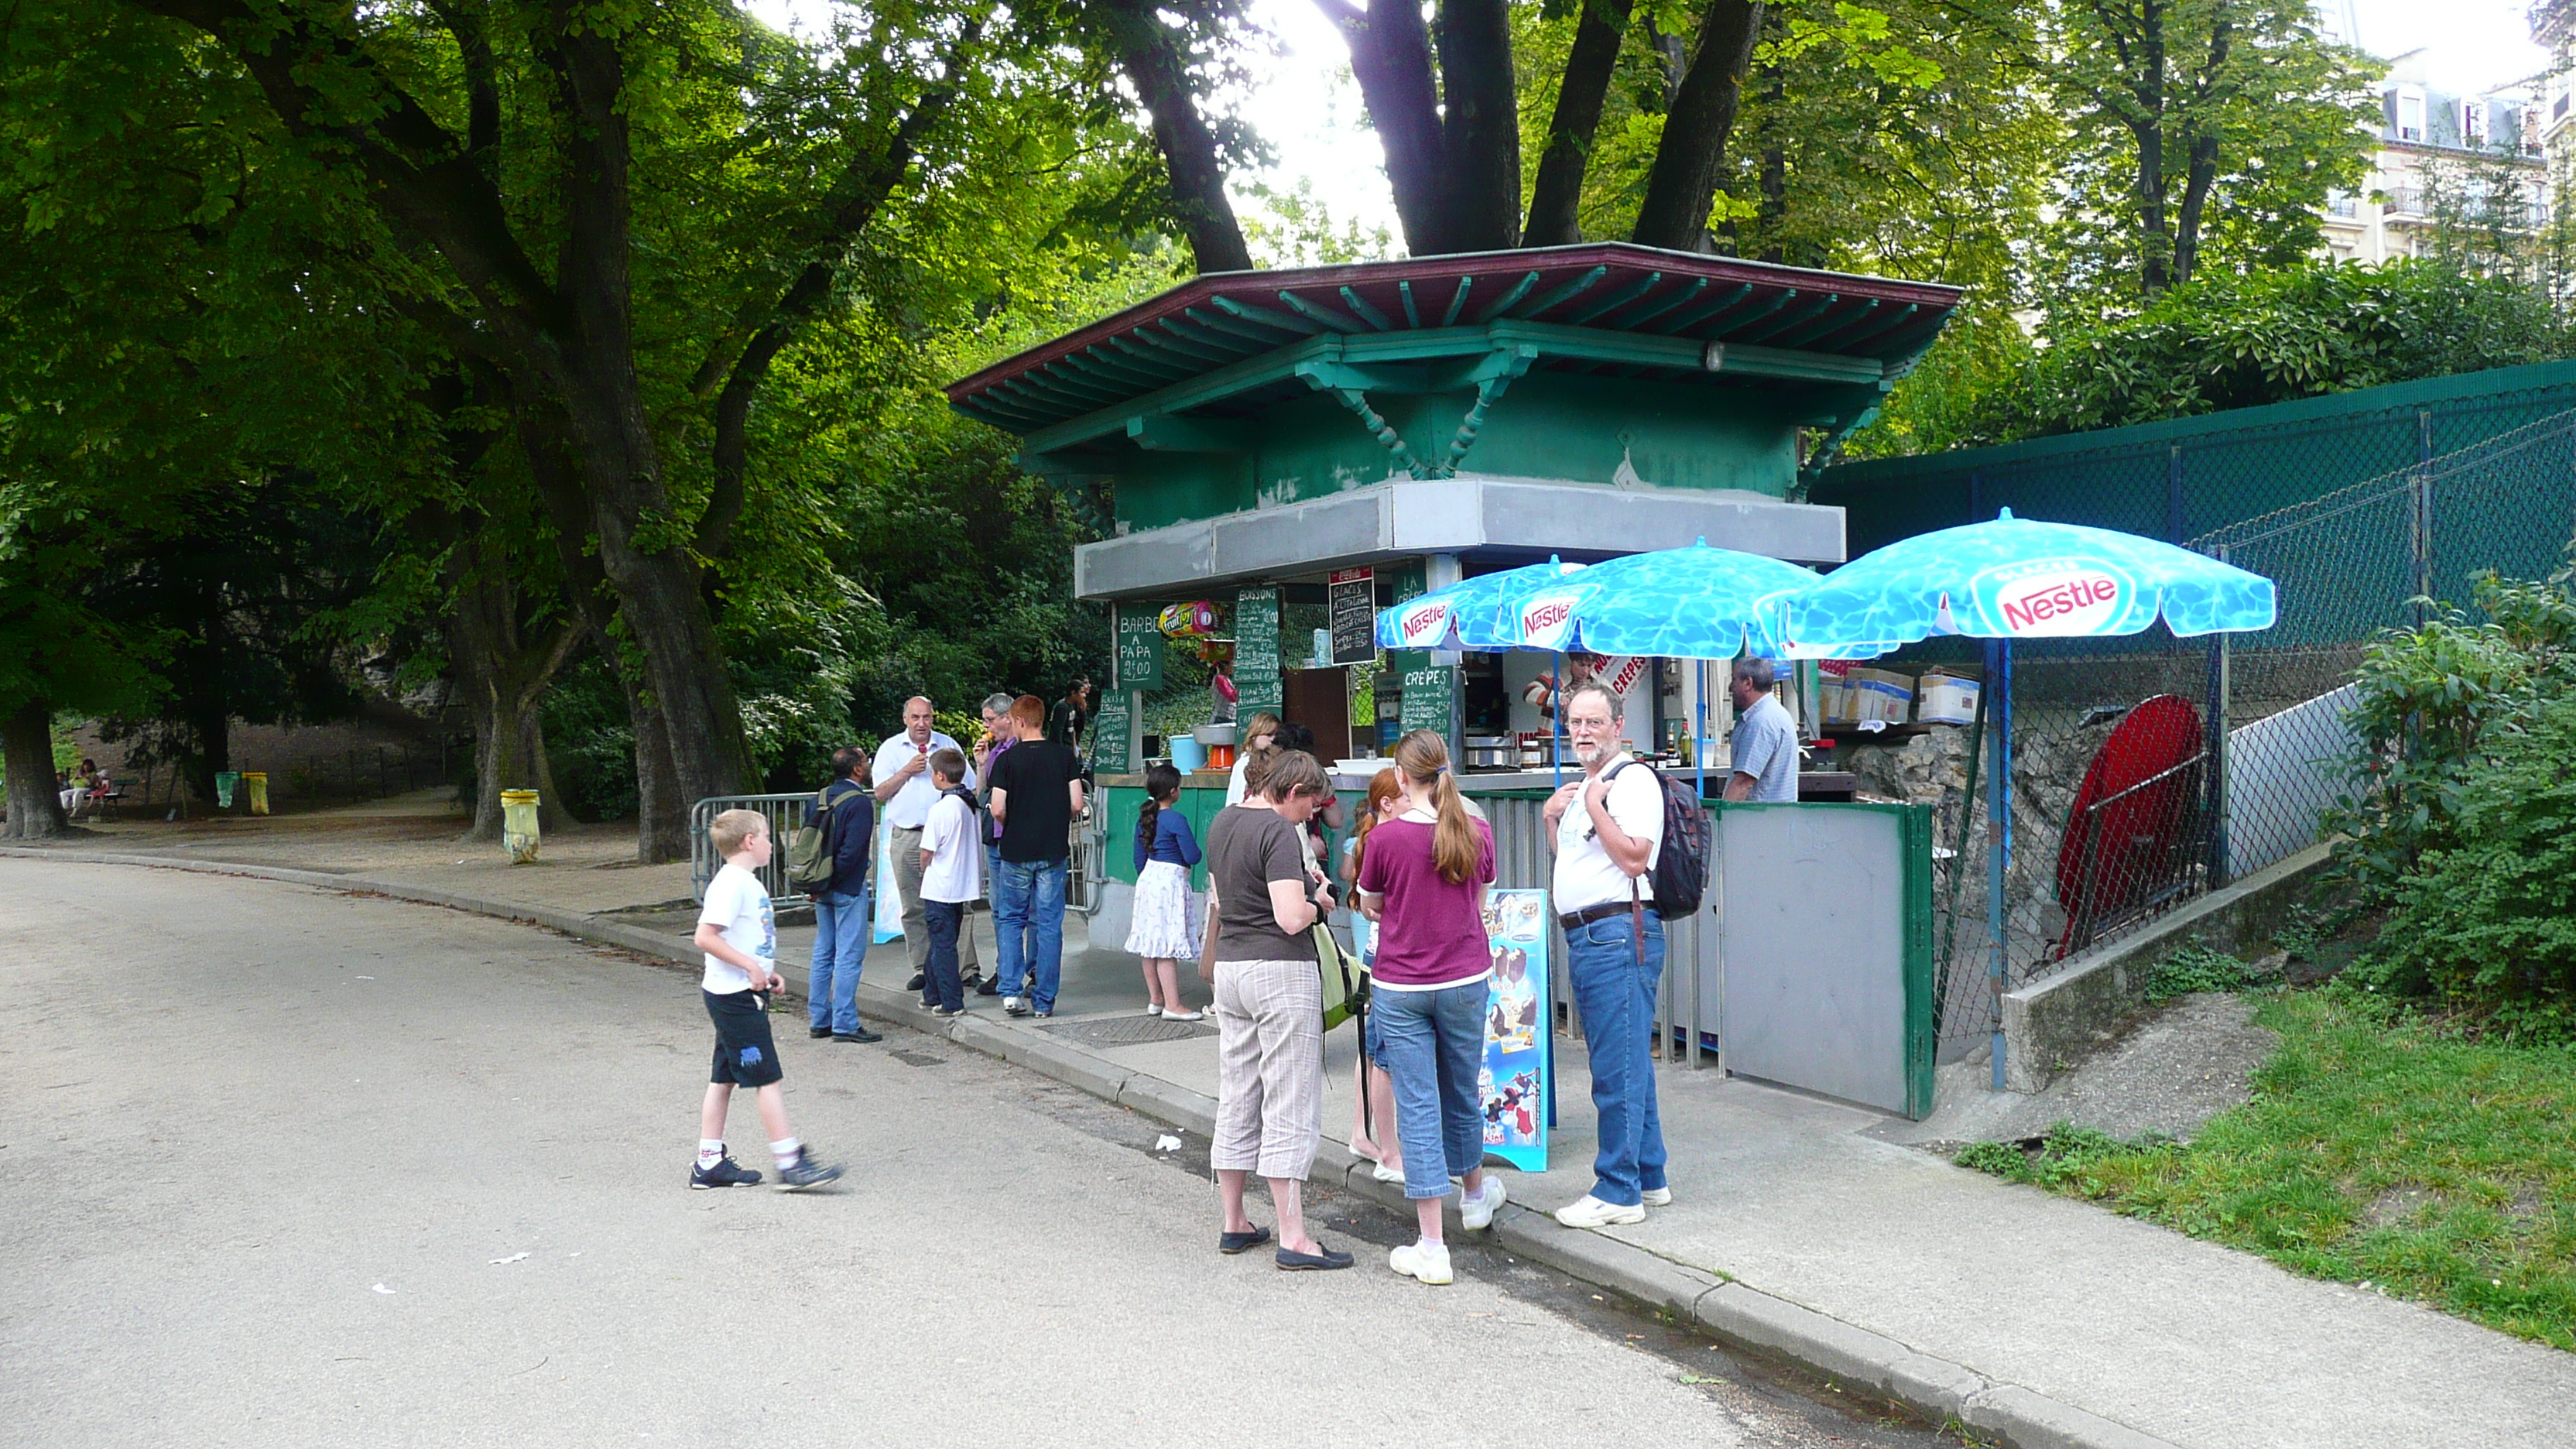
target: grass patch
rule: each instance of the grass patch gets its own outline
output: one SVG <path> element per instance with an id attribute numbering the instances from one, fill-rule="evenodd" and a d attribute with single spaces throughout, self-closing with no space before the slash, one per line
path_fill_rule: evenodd
<path id="1" fill-rule="evenodd" d="M 2253 983 L 2256 977 L 2242 960 L 2194 943 L 2184 945 L 2167 954 L 2151 968 L 2144 993 L 2149 1003 L 2160 1004 L 2184 995 L 2205 992 L 2235 992 Z"/>
<path id="2" fill-rule="evenodd" d="M 2190 1145 L 2153 1138 L 2130 1142 L 2063 1125 L 2033 1147 L 1982 1143 L 1958 1154 L 1960 1164 L 2103 1204 L 2117 1211 L 2253 1252 L 2309 1276 L 2365 1284 L 2525 1338 L 2576 1351 L 2576 1085 L 2576 1049 L 2481 1042 L 2390 1009 L 2356 991 L 2330 989 L 2274 995 L 2255 1018 L 2282 1038 L 2276 1056 L 2254 1075 L 2255 1100 L 2211 1120 Z"/>

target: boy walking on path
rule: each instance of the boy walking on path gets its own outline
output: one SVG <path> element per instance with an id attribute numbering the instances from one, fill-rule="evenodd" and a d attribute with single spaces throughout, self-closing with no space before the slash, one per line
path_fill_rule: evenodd
<path id="1" fill-rule="evenodd" d="M 989 780 L 991 816 L 1000 825 L 999 874 L 994 895 L 1000 982 L 1006 1012 L 1051 1017 L 1059 984 L 1072 821 L 1083 813 L 1085 796 L 1080 762 L 1071 749 L 1044 738 L 1045 706 L 1036 696 L 1022 695 L 1010 710 L 1018 742 L 993 765 Z"/>
<path id="2" fill-rule="evenodd" d="M 710 840 L 726 863 L 707 887 L 694 942 L 706 955 L 701 996 L 717 1033 L 710 1082 L 702 1106 L 702 1138 L 689 1183 L 693 1189 L 758 1184 L 763 1175 L 740 1168 L 726 1153 L 723 1133 L 735 1085 L 752 1086 L 783 1189 L 800 1190 L 837 1180 L 843 1169 L 817 1164 L 791 1131 L 784 1103 L 781 1068 L 765 1008 L 765 993 L 787 985 L 774 969 L 775 930 L 772 903 L 756 872 L 770 861 L 772 847 L 765 818 L 756 811 L 736 809 L 718 813 L 710 827 Z"/>
<path id="3" fill-rule="evenodd" d="M 946 748 L 929 756 L 928 771 L 939 795 L 928 809 L 919 852 L 920 890 L 929 948 L 921 1003 L 941 1018 L 957 1016 L 965 1007 L 959 968 L 959 937 L 969 905 L 981 895 L 983 856 L 971 792 L 961 787 L 967 769 L 962 752 Z"/>

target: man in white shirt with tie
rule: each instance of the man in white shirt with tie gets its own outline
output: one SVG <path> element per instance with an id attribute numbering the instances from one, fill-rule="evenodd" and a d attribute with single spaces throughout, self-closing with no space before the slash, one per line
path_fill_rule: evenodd
<path id="1" fill-rule="evenodd" d="M 926 971 L 929 957 L 929 934 L 922 902 L 921 840 L 928 813 L 938 794 L 927 768 L 929 757 L 942 749 L 963 751 L 957 741 L 933 728 L 933 703 L 918 695 L 904 703 L 904 731 L 886 740 L 873 757 L 872 784 L 891 836 L 889 847 L 901 905 L 907 954 L 916 979 Z M 959 966 L 962 977 L 979 972 L 972 934 L 960 931 Z M 971 790 L 977 782 L 971 765 L 962 784 Z"/>

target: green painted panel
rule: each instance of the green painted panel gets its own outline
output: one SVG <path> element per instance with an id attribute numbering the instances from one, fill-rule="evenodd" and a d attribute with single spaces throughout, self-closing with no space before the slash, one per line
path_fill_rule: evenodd
<path id="1" fill-rule="evenodd" d="M 1489 413 L 1483 432 L 1461 466 L 1467 471 L 1609 483 L 1626 453 L 1640 479 L 1659 487 L 1744 490 L 1785 497 L 1796 475 L 1795 429 L 1805 410 L 1797 404 L 1802 390 L 1757 394 L 1642 380 L 1535 375 L 1519 381 Z"/>

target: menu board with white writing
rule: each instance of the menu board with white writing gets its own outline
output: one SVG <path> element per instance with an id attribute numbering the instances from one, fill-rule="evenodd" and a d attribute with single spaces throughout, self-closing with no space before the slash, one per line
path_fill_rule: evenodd
<path id="1" fill-rule="evenodd" d="M 1375 583 L 1373 569 L 1355 568 L 1332 572 L 1329 589 L 1329 626 L 1334 666 L 1372 663 L 1375 658 Z"/>

